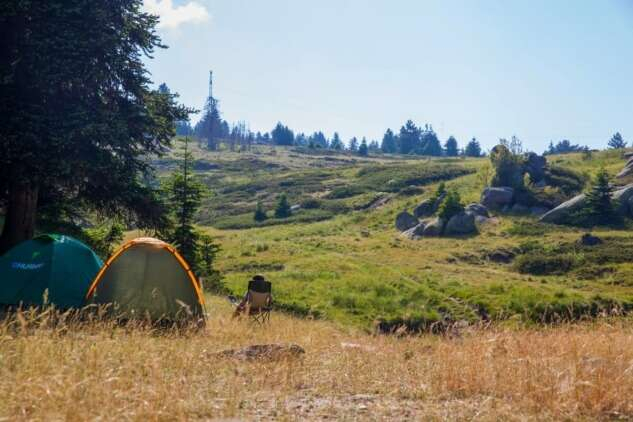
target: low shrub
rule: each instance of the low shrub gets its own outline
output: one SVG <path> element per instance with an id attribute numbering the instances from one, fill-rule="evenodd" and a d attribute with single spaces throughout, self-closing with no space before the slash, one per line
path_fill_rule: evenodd
<path id="1" fill-rule="evenodd" d="M 576 257 L 572 254 L 564 254 L 556 255 L 534 252 L 533 253 L 521 255 L 516 259 L 514 264 L 518 272 L 525 274 L 540 275 L 558 275 L 563 274 L 571 270 L 576 263 Z"/>

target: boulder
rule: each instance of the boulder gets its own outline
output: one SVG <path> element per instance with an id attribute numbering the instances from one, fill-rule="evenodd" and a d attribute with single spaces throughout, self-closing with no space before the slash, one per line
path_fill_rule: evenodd
<path id="1" fill-rule="evenodd" d="M 526 206 L 522 204 L 516 203 L 511 208 L 511 212 L 517 214 L 525 214 L 529 212 L 529 208 Z"/>
<path id="2" fill-rule="evenodd" d="M 415 217 L 422 218 L 430 216 L 437 211 L 436 200 L 431 198 L 421 201 L 419 205 L 415 207 L 413 213 Z"/>
<path id="3" fill-rule="evenodd" d="M 418 219 L 406 211 L 404 211 L 397 215 L 395 223 L 396 228 L 401 232 L 403 232 L 415 226 L 419 223 Z"/>
<path id="4" fill-rule="evenodd" d="M 414 240 L 418 239 L 423 236 L 425 227 L 427 225 L 423 222 L 421 222 L 414 227 L 402 232 L 402 236 L 410 239 Z"/>
<path id="5" fill-rule="evenodd" d="M 299 357 L 305 354 L 305 350 L 297 344 L 276 344 L 260 344 L 248 346 L 240 349 L 231 349 L 225 350 L 216 354 L 218 357 L 231 358 L 242 360 L 254 360 L 258 359 L 275 360 L 293 358 Z"/>
<path id="6" fill-rule="evenodd" d="M 428 237 L 441 236 L 444 230 L 445 223 L 443 219 L 438 217 L 424 222 L 425 226 L 423 230 L 423 236 Z"/>
<path id="7" fill-rule="evenodd" d="M 624 167 L 616 176 L 616 178 L 623 178 L 632 174 L 633 174 L 633 156 L 629 155 L 632 153 L 628 153 L 623 156 L 628 159 L 628 160 Z"/>
<path id="8" fill-rule="evenodd" d="M 632 210 L 633 211 L 630 207 L 630 203 L 633 198 L 633 184 L 629 184 L 613 192 L 612 197 L 614 200 L 618 201 L 618 205 L 616 210 L 620 215 L 627 216 L 633 216 Z"/>
<path id="9" fill-rule="evenodd" d="M 525 160 L 524 169 L 529 175 L 532 182 L 536 183 L 542 181 L 545 175 L 546 158 L 533 152 L 525 153 Z"/>
<path id="10" fill-rule="evenodd" d="M 583 207 L 586 198 L 585 194 L 581 194 L 563 203 L 551 210 L 546 213 L 540 217 L 539 221 L 547 223 L 559 224 L 564 222 L 572 213 L 577 211 Z"/>
<path id="11" fill-rule="evenodd" d="M 301 205 L 297 204 L 290 206 L 290 208 L 291 212 L 295 212 L 300 210 L 301 209 Z"/>
<path id="12" fill-rule="evenodd" d="M 481 204 L 477 203 L 471 203 L 465 207 L 465 211 L 474 215 L 477 216 L 489 217 L 489 213 L 488 208 Z"/>
<path id="13" fill-rule="evenodd" d="M 580 244 L 586 246 L 594 246 L 603 243 L 601 238 L 600 240 L 600 238 L 589 233 L 584 233 L 581 237 L 578 242 Z"/>
<path id="14" fill-rule="evenodd" d="M 451 217 L 446 225 L 444 232 L 447 235 L 457 235 L 470 234 L 475 232 L 478 230 L 476 228 L 474 215 L 466 212 L 462 212 L 458 214 Z"/>
<path id="15" fill-rule="evenodd" d="M 536 216 L 541 216 L 548 212 L 549 210 L 550 209 L 540 206 L 533 206 L 529 208 L 529 210 L 530 214 Z"/>
<path id="16" fill-rule="evenodd" d="M 415 217 L 421 218 L 428 217 L 434 214 L 438 210 L 439 206 L 445 197 L 447 193 L 442 193 L 439 197 L 435 198 L 429 198 L 423 201 L 415 208 L 413 213 Z"/>
<path id="17" fill-rule="evenodd" d="M 511 204 L 513 200 L 514 193 L 514 189 L 510 187 L 488 187 L 483 190 L 480 203 L 489 209 L 494 209 L 499 210 Z"/>

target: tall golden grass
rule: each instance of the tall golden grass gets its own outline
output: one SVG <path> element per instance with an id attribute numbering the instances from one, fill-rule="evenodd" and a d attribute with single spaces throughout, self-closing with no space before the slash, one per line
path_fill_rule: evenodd
<path id="1" fill-rule="evenodd" d="M 548 328 L 467 330 L 452 338 L 435 336 L 399 337 L 370 335 L 319 321 L 300 320 L 274 313 L 271 324 L 263 328 L 244 320 L 231 320 L 229 308 L 216 302 L 208 326 L 200 331 L 161 331 L 131 326 L 118 326 L 104 322 L 78 322 L 58 317 L 55 322 L 50 314 L 23 314 L 0 322 L 0 420 L 188 420 L 221 418 L 294 420 L 299 419 L 437 419 L 520 420 L 633 418 L 633 329 L 628 321 L 602 322 Z M 217 357 L 217 351 L 253 344 L 295 342 L 307 350 L 303 358 L 272 361 L 242 361 Z"/>

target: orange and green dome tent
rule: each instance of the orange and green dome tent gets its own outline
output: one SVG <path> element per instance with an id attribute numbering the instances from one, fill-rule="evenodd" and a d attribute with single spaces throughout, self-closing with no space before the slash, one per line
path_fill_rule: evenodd
<path id="1" fill-rule="evenodd" d="M 158 320 L 204 320 L 204 301 L 201 286 L 187 263 L 171 245 L 154 238 L 145 237 L 132 240 L 124 245 L 110 257 L 95 278 L 86 295 L 86 299 L 91 303 L 99 305 L 111 305 L 112 313 L 117 317 L 128 319 L 132 318 Z"/>
<path id="2" fill-rule="evenodd" d="M 44 234 L 19 244 L 0 257 L 0 305 L 22 306 L 40 306 L 45 304 L 52 304 L 59 308 L 79 308 L 84 306 L 86 291 L 103 264 L 102 260 L 85 244 L 69 236 L 52 234 Z"/>

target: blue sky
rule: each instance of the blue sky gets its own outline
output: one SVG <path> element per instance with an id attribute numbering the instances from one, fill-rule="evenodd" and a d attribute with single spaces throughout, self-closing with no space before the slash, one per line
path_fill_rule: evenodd
<path id="1" fill-rule="evenodd" d="M 323 130 L 329 138 L 335 130 L 346 140 L 353 136 L 380 140 L 387 126 L 396 130 L 409 118 L 420 124 L 431 123 L 442 140 L 453 134 L 462 145 L 475 135 L 486 149 L 492 147 L 500 137 L 518 136 L 530 150 L 543 151 L 551 140 L 567 139 L 590 147 L 604 147 L 612 133 L 619 130 L 627 141 L 633 142 L 633 0 L 496 0 L 428 1 L 416 0 L 263 0 L 145 0 L 146 7 L 162 16 L 160 32 L 169 49 L 158 51 L 148 65 L 156 83 L 165 82 L 181 95 L 181 102 L 201 109 L 207 94 L 208 70 L 214 71 L 214 95 L 219 98 L 222 116 L 229 121 L 245 120 L 253 131 L 269 131 L 279 119 L 296 131 Z"/>

